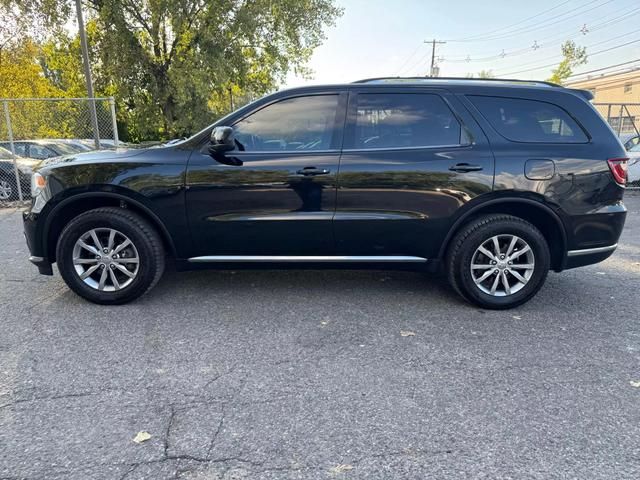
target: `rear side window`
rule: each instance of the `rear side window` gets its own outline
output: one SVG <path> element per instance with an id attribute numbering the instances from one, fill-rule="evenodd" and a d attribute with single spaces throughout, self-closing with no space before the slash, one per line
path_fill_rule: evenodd
<path id="1" fill-rule="evenodd" d="M 468 96 L 472 102 L 489 122 L 503 137 L 515 142 L 544 143 L 586 143 L 588 139 L 584 132 L 576 122 L 561 108 L 553 104 L 540 101 L 510 98 L 479 96 Z"/>
<path id="2" fill-rule="evenodd" d="M 354 149 L 429 147 L 461 144 L 461 125 L 448 106 L 440 96 L 433 94 L 409 94 L 397 93 L 377 94 L 357 94 Z"/>

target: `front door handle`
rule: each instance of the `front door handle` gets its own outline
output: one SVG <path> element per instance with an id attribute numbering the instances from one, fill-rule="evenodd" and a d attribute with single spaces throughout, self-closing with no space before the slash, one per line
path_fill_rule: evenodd
<path id="1" fill-rule="evenodd" d="M 307 176 L 326 175 L 330 173 L 330 170 L 322 168 L 322 169 L 315 167 L 304 167 L 304 168 L 297 171 L 296 173 L 299 175 Z"/>
<path id="2" fill-rule="evenodd" d="M 454 165 L 449 168 L 450 171 L 459 172 L 465 172 L 480 171 L 484 168 L 480 165 L 465 163 L 459 163 L 455 165 Z"/>

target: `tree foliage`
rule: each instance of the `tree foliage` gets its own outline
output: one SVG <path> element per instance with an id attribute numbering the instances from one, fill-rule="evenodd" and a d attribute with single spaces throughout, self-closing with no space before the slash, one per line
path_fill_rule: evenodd
<path id="1" fill-rule="evenodd" d="M 552 76 L 547 80 L 560 85 L 572 74 L 575 67 L 585 64 L 588 60 L 586 48 L 577 46 L 575 42 L 568 40 L 561 47 L 563 58 L 557 68 L 552 71 Z"/>
<path id="2" fill-rule="evenodd" d="M 229 110 L 232 95 L 237 104 L 275 89 L 288 73 L 309 74 L 305 66 L 312 52 L 324 40 L 324 30 L 342 13 L 331 0 L 84 0 L 85 10 L 96 91 L 101 94 L 112 94 L 118 99 L 120 120 L 126 125 L 127 136 L 139 139 L 165 138 L 187 135 L 210 123 L 216 117 Z M 46 79 L 57 88 L 77 94 L 83 90 L 78 38 L 54 28 L 69 21 L 73 12 L 72 4 L 67 0 L 13 0 L 24 16 L 43 14 L 50 35 L 39 58 Z"/>

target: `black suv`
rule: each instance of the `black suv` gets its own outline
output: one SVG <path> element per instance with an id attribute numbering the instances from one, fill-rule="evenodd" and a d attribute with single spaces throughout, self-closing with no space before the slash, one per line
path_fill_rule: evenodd
<path id="1" fill-rule="evenodd" d="M 244 263 L 314 267 L 347 264 L 444 270 L 454 289 L 471 302 L 486 308 L 509 308 L 526 302 L 542 287 L 549 269 L 556 271 L 601 262 L 613 253 L 627 214 L 622 201 L 626 176 L 625 152 L 618 139 L 589 102 L 591 94 L 546 83 L 505 80 L 421 79 L 372 79 L 345 85 L 307 87 L 278 92 L 236 111 L 185 141 L 143 150 L 92 152 L 45 161 L 33 176 L 33 204 L 23 217 L 31 259 L 43 274 L 51 275 L 54 261 L 69 287 L 87 300 L 104 304 L 125 303 L 147 292 L 160 279 L 168 256 L 180 270 L 214 265 L 235 268 Z"/>

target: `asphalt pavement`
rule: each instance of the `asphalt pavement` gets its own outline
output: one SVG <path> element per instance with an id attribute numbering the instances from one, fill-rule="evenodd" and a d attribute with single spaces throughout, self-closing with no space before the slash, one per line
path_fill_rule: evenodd
<path id="1" fill-rule="evenodd" d="M 512 311 L 484 311 L 462 302 L 442 280 L 417 273 L 378 271 L 217 271 L 167 274 L 150 294 L 127 306 L 95 306 L 70 293 L 59 276 L 41 277 L 29 262 L 17 210 L 0 210 L 0 479 L 191 479 L 499 479 L 640 479 L 640 193 L 629 193 L 625 199 L 630 212 L 619 250 L 606 263 L 550 275 L 543 290 L 529 303 Z"/>

